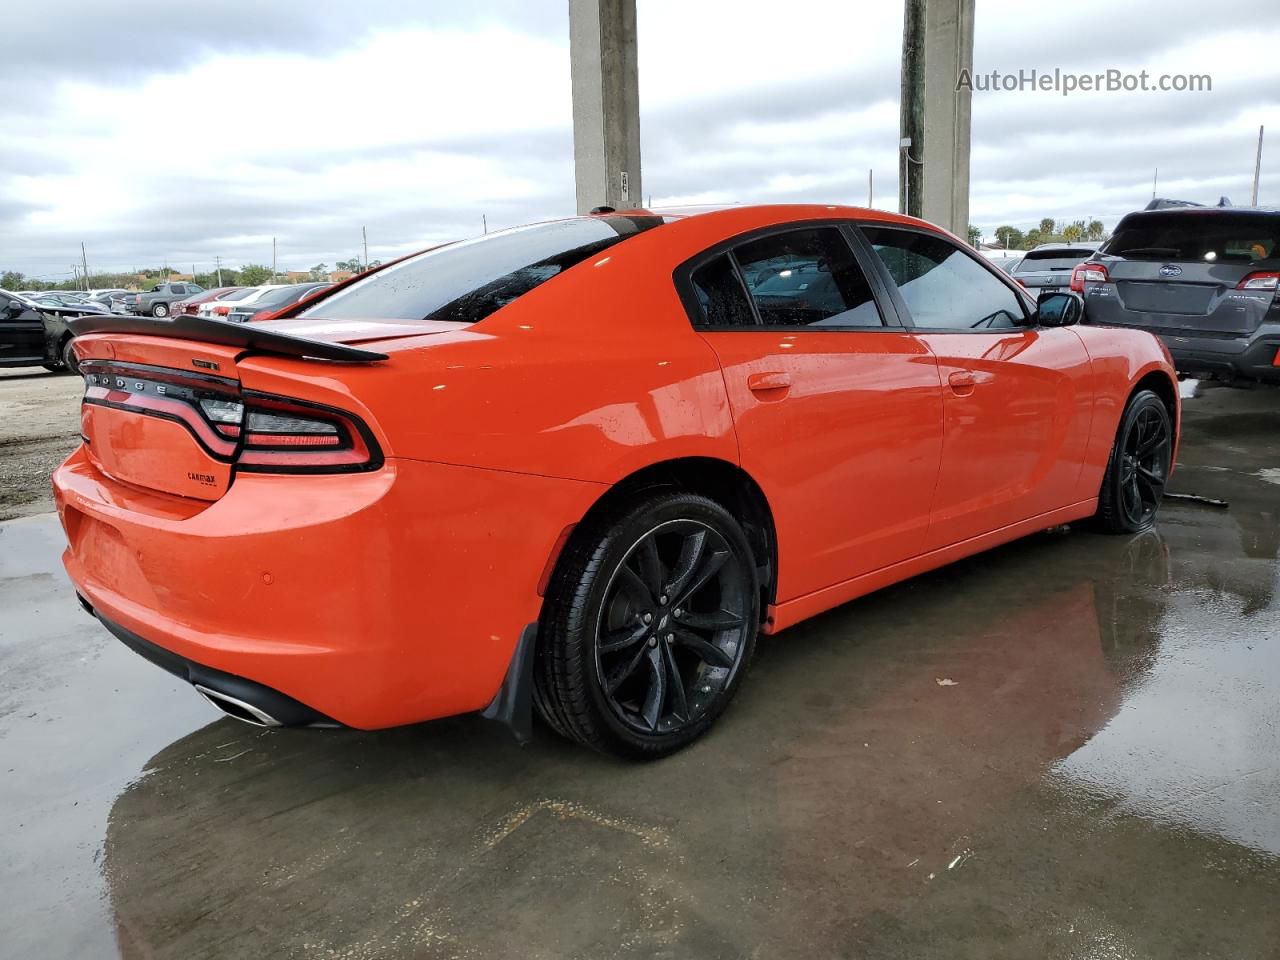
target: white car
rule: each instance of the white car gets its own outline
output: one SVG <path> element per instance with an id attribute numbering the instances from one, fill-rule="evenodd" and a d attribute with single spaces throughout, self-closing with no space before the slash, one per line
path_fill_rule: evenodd
<path id="1" fill-rule="evenodd" d="M 225 318 L 233 308 L 254 302 L 270 291 L 286 286 L 286 284 L 269 284 L 261 286 L 246 288 L 228 294 L 224 297 L 199 304 L 197 308 L 197 316 L 207 318 Z"/>

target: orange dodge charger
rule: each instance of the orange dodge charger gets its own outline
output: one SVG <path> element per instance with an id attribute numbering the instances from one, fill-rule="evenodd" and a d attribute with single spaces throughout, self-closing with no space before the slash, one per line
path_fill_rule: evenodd
<path id="1" fill-rule="evenodd" d="M 63 560 L 86 608 L 133 650 L 186 680 L 225 713 L 261 725 L 380 728 L 479 710 L 527 735 L 534 710 L 558 733 L 604 751 L 649 758 L 679 750 L 712 726 L 744 679 L 758 631 L 772 633 L 859 595 L 1044 528 L 1086 518 L 1120 534 L 1152 525 L 1174 457 L 1180 411 L 1174 370 L 1161 343 L 1147 332 L 1076 325 L 1082 304 L 1073 293 L 1046 294 L 1037 302 L 958 239 L 924 222 L 872 210 L 831 206 L 757 206 L 684 216 L 628 211 L 541 223 L 430 249 L 324 291 L 262 323 L 241 325 L 200 318 L 87 317 L 73 322 L 83 379 L 82 444 L 53 475 L 58 507 L 69 543 Z"/>

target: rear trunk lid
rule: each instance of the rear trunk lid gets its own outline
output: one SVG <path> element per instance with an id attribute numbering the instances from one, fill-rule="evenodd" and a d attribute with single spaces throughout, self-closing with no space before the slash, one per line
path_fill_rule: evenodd
<path id="1" fill-rule="evenodd" d="M 1280 215 L 1257 211 L 1230 211 L 1210 208 L 1145 212 L 1122 219 L 1113 237 L 1093 259 L 1107 269 L 1107 283 L 1089 283 L 1085 289 L 1089 322 L 1130 326 L 1178 335 L 1229 338 L 1248 336 L 1260 326 L 1273 301 L 1273 290 L 1239 288 L 1251 274 L 1280 269 Z"/>
<path id="2" fill-rule="evenodd" d="M 451 331 L 465 323 L 291 320 L 242 325 L 179 315 L 169 320 L 115 316 L 94 316 L 71 321 L 85 386 L 80 424 L 88 456 L 106 476 L 138 488 L 208 502 L 219 500 L 230 488 L 237 469 L 248 469 L 252 460 L 242 441 L 246 394 L 239 364 L 246 357 L 271 355 L 322 360 L 329 367 L 345 363 L 372 363 L 388 359 L 386 355 L 350 346 Z M 358 447 L 368 442 L 343 426 L 340 431 Z M 292 437 L 291 442 L 320 444 L 324 436 Z M 295 414 L 280 413 L 288 422 L 298 422 Z"/>

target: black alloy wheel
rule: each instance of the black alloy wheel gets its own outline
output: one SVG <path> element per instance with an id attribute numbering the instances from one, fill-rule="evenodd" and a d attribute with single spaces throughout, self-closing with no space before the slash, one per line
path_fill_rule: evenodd
<path id="1" fill-rule="evenodd" d="M 1119 533 L 1136 533 L 1150 528 L 1153 524 L 1162 499 L 1171 467 L 1173 436 L 1170 415 L 1162 400 L 1152 391 L 1143 390 L 1134 395 L 1124 413 L 1100 492 L 1098 517 L 1105 531 Z"/>
<path id="2" fill-rule="evenodd" d="M 705 731 L 730 701 L 752 653 L 759 616 L 759 591 L 752 554 L 738 522 L 718 503 L 691 494 L 674 493 L 656 496 L 617 516 L 568 548 L 549 596 L 535 674 L 535 704 L 554 730 L 599 749 L 635 757 L 658 757 L 678 750 Z"/>

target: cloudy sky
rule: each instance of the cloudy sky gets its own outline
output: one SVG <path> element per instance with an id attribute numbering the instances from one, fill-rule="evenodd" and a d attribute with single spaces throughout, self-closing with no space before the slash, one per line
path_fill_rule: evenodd
<path id="1" fill-rule="evenodd" d="M 183 268 L 270 261 L 272 236 L 278 238 L 280 269 L 303 269 L 359 254 L 361 225 L 368 227 L 371 257 L 381 258 L 480 232 L 482 214 L 491 228 L 574 212 L 567 0 L 364 0 L 359 4 L 288 0 L 216 0 L 201 4 L 156 0 L 42 0 L 9 11 L 0 45 L 0 267 L 52 279 L 68 275 L 83 239 L 94 271 L 167 263 Z M 1002 222 L 1026 228 L 1043 216 L 1113 220 L 1150 199 L 1153 168 L 1160 167 L 1160 195 L 1248 203 L 1258 124 L 1267 123 L 1272 140 L 1263 164 L 1261 202 L 1280 205 L 1280 18 L 1260 15 L 1261 3 L 1073 1 L 1070 5 L 978 0 L 974 72 L 1027 69 L 1210 74 L 1212 93 L 974 93 L 971 221 L 989 233 Z M 877 207 L 895 207 L 901 2 L 830 0 L 638 0 L 644 192 L 656 206 L 706 202 L 867 201 L 867 169 L 875 169 Z"/>

